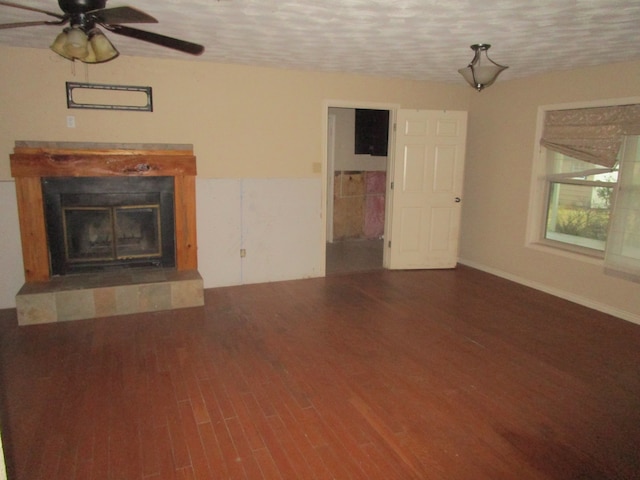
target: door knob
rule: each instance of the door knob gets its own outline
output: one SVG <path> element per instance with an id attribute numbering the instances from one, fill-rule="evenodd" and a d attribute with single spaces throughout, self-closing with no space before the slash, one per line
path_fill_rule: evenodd
<path id="1" fill-rule="evenodd" d="M 461 198 L 459 197 L 455 197 L 455 199 L 454 199 L 456 203 L 460 203 L 461 202 Z"/>

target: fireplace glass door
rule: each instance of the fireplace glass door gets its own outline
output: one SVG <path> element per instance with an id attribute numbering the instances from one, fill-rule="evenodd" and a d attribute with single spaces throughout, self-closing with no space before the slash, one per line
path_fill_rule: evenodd
<path id="1" fill-rule="evenodd" d="M 87 177 L 78 178 L 57 177 L 43 179 L 42 183 L 45 203 L 48 242 L 52 275 L 62 275 L 134 267 L 175 267 L 175 240 L 173 182 L 172 177 L 117 177 L 109 178 Z"/>
<path id="2" fill-rule="evenodd" d="M 65 254 L 67 262 L 112 261 L 139 258 L 148 258 L 161 257 L 162 253 L 161 245 L 159 205 L 133 205 L 121 207 L 63 207 Z"/>

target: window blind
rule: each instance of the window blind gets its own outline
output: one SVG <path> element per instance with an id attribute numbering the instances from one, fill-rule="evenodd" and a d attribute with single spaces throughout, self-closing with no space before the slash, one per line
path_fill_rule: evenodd
<path id="1" fill-rule="evenodd" d="M 640 135 L 640 104 L 547 111 L 545 115 L 541 145 L 549 149 L 586 162 L 611 168 L 615 165 L 624 135 Z"/>
<path id="2" fill-rule="evenodd" d="M 626 138 L 624 151 L 622 158 L 620 175 L 613 214 L 609 230 L 605 255 L 605 265 L 606 271 L 640 283 L 640 136 L 631 136 Z"/>

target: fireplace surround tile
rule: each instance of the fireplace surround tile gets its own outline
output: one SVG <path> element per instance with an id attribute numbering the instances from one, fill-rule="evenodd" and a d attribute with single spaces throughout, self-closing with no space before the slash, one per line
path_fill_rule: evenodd
<path id="1" fill-rule="evenodd" d="M 93 290 L 70 290 L 64 291 L 56 292 L 55 296 L 56 300 L 56 311 L 58 319 L 75 320 L 95 317 L 96 312 L 94 299 Z"/>
<path id="2" fill-rule="evenodd" d="M 139 290 L 136 288 L 130 288 L 128 285 L 124 284 L 116 287 L 116 314 L 130 314 L 137 313 L 139 307 L 138 300 Z"/>
<path id="3" fill-rule="evenodd" d="M 33 293 L 28 295 L 16 297 L 17 314 L 20 324 L 32 324 L 49 323 L 57 321 L 57 316 L 56 299 L 55 294 L 51 292 L 47 293 Z M 20 322 L 21 318 L 24 322 Z"/>
<path id="4" fill-rule="evenodd" d="M 171 299 L 171 284 L 163 282 L 161 283 L 157 283 L 142 285 L 139 288 L 139 308 L 145 311 L 166 310 L 172 308 Z"/>
<path id="5" fill-rule="evenodd" d="M 190 306 L 194 298 L 202 299 L 202 303 L 204 303 L 202 281 L 194 278 L 189 280 L 187 279 L 181 282 L 173 282 L 171 285 L 171 303 L 174 308 L 182 308 Z"/>
<path id="6" fill-rule="evenodd" d="M 116 300 L 116 287 L 104 287 L 94 289 L 94 300 L 96 317 L 105 317 L 117 315 L 118 310 Z"/>
<path id="7" fill-rule="evenodd" d="M 16 297 L 18 320 L 19 325 L 31 325 L 146 312 L 203 306 L 204 302 L 203 281 L 197 270 L 181 271 L 170 269 L 131 269 L 130 273 L 112 273 L 68 276 L 56 278 L 49 282 L 33 283 L 26 283 Z"/>

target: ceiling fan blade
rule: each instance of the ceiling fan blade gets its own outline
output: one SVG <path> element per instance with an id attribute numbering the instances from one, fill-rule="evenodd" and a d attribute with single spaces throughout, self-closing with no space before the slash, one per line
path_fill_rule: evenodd
<path id="1" fill-rule="evenodd" d="M 121 7 L 117 7 L 95 10 L 88 13 L 98 22 L 102 24 L 143 23 L 158 23 L 158 20 L 144 12 L 132 7 L 125 6 Z"/>
<path id="2" fill-rule="evenodd" d="M 6 24 L 0 24 L 0 29 L 6 29 L 23 27 L 43 25 L 60 25 L 65 24 L 67 20 L 66 19 L 58 22 L 41 21 L 23 22 L 18 22 Z"/>
<path id="3" fill-rule="evenodd" d="M 21 9 L 36 12 L 41 13 L 57 18 L 61 20 L 66 20 L 67 16 L 62 14 L 51 12 L 37 8 L 27 6 L 11 2 L 0 1 L 0 5 L 2 5 Z"/>
<path id="4" fill-rule="evenodd" d="M 118 34 L 145 41 L 193 55 L 199 55 L 204 52 L 204 47 L 201 45 L 170 37 L 159 34 L 120 25 L 101 24 L 108 30 Z"/>

